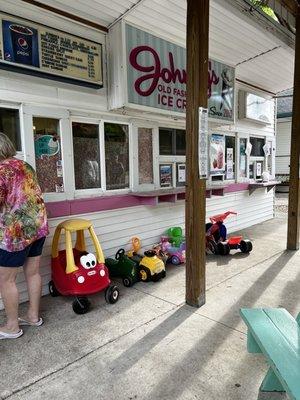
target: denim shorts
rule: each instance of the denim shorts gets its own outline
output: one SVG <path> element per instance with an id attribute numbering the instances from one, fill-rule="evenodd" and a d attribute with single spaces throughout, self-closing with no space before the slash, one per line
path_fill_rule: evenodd
<path id="1" fill-rule="evenodd" d="M 20 267 L 24 265 L 27 257 L 36 257 L 42 255 L 43 246 L 46 238 L 42 237 L 31 244 L 24 249 L 20 251 L 10 252 L 0 249 L 0 267 Z"/>

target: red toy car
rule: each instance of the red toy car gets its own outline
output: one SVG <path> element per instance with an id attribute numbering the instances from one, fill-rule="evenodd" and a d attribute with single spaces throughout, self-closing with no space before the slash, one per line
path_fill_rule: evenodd
<path id="1" fill-rule="evenodd" d="M 224 224 L 224 220 L 231 214 L 236 215 L 238 214 L 236 212 L 228 211 L 228 212 L 211 217 L 210 218 L 211 222 L 206 224 L 206 250 L 214 254 L 228 255 L 231 249 L 239 250 L 244 253 L 248 253 L 252 251 L 253 246 L 251 240 L 244 240 L 242 236 L 238 236 L 227 238 L 227 229 Z"/>
<path id="2" fill-rule="evenodd" d="M 85 314 L 90 309 L 90 303 L 86 296 L 106 289 L 105 294 L 106 301 L 110 303 L 115 303 L 119 297 L 119 290 L 117 286 L 111 286 L 108 270 L 104 263 L 103 253 L 97 237 L 90 221 L 81 219 L 79 220 L 67 220 L 58 225 L 54 235 L 52 247 L 52 279 L 49 283 L 49 289 L 51 296 L 55 297 L 60 294 L 66 296 L 72 295 L 77 297 L 73 303 L 73 309 L 76 314 Z M 96 252 L 96 256 L 86 251 L 84 235 L 84 230 L 88 230 L 92 239 Z M 58 251 L 58 245 L 62 229 L 65 229 L 66 250 Z M 73 250 L 71 233 L 75 231 L 77 236 L 75 247 Z"/>

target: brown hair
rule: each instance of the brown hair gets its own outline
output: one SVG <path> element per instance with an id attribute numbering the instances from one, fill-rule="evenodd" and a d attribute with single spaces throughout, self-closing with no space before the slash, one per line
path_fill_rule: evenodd
<path id="1" fill-rule="evenodd" d="M 8 136 L 1 132 L 0 133 L 0 161 L 14 157 L 16 154 L 16 150 L 13 144 L 9 138 L 8 137 Z"/>

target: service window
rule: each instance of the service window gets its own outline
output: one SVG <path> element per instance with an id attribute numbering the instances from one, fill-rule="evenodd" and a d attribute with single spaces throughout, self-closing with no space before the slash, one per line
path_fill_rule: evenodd
<path id="1" fill-rule="evenodd" d="M 250 143 L 252 146 L 250 156 L 250 163 L 251 167 L 249 177 L 250 179 L 261 180 L 265 167 L 265 143 L 266 143 L 264 138 L 250 137 Z"/>
<path id="2" fill-rule="evenodd" d="M 252 146 L 250 157 L 264 157 L 265 155 L 264 151 L 265 139 L 262 138 L 250 137 L 250 142 Z"/>
<path id="3" fill-rule="evenodd" d="M 101 188 L 100 160 L 100 150 L 99 129 L 99 125 L 95 124 L 78 122 L 72 122 L 73 142 L 74 165 L 75 183 L 75 188 L 76 190 Z"/>
<path id="4" fill-rule="evenodd" d="M 60 123 L 59 119 L 39 117 L 33 117 L 33 128 L 36 166 L 36 171 L 39 183 L 43 192 L 43 193 L 64 192 L 63 169 L 62 162 L 60 132 Z"/>
<path id="5" fill-rule="evenodd" d="M 180 187 L 185 186 L 186 178 L 185 167 L 186 155 L 186 133 L 184 129 L 163 128 L 159 128 L 159 184 L 161 188 Z"/>
<path id="6" fill-rule="evenodd" d="M 14 145 L 17 151 L 22 151 L 21 144 L 20 129 L 20 125 L 19 110 L 15 109 L 5 108 L 0 108 L 0 131 L 8 136 Z"/>
<path id="7" fill-rule="evenodd" d="M 164 128 L 159 128 L 159 151 L 160 155 L 185 156 L 186 152 L 186 143 L 185 132 L 184 130 Z"/>
<path id="8" fill-rule="evenodd" d="M 104 123 L 105 158 L 106 170 L 106 189 L 111 190 L 124 189 L 129 188 L 129 129 L 128 125 L 109 123 Z"/>

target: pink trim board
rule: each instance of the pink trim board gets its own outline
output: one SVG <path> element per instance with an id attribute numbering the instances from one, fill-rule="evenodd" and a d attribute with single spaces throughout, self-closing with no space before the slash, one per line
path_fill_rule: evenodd
<path id="1" fill-rule="evenodd" d="M 178 200 L 184 200 L 185 196 L 185 193 L 178 193 L 173 195 L 169 193 L 165 195 L 161 194 L 157 195 L 153 193 L 147 197 L 146 192 L 143 196 L 139 196 L 132 194 L 119 195 L 105 196 L 89 198 L 69 200 L 54 202 L 48 202 L 46 205 L 49 218 L 68 217 L 75 215 L 84 214 L 95 212 L 105 211 L 123 208 L 143 205 L 154 206 L 162 202 L 167 202 L 174 203 Z M 238 183 L 236 184 L 232 184 L 223 189 L 224 194 L 247 190 L 248 190 L 249 183 Z M 207 195 L 208 198 L 215 194 L 209 189 Z M 220 193 L 216 193 L 216 195 L 220 195 Z"/>

